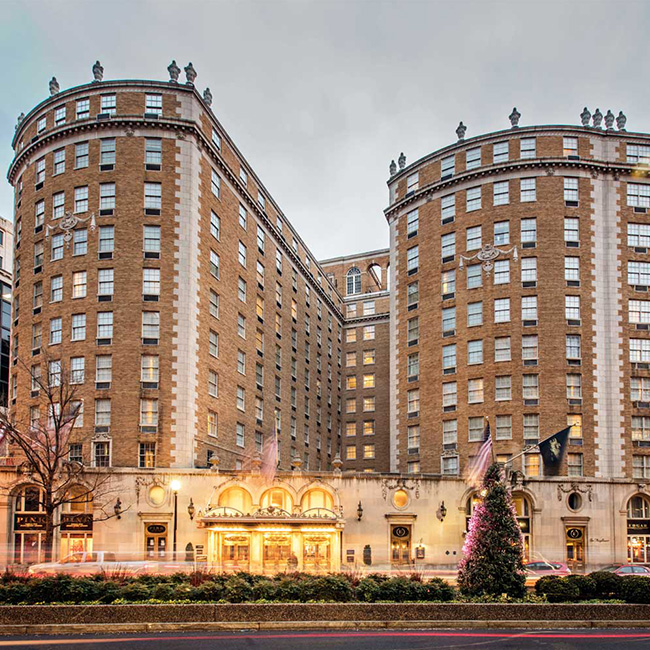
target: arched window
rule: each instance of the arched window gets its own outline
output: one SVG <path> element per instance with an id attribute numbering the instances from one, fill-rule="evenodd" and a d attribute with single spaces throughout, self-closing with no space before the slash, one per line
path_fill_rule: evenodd
<path id="1" fill-rule="evenodd" d="M 315 508 L 324 508 L 329 510 L 333 510 L 333 499 L 329 493 L 322 489 L 310 489 L 302 498 L 301 505 L 303 511 Z"/>
<path id="2" fill-rule="evenodd" d="M 293 501 L 291 495 L 286 490 L 279 488 L 272 488 L 264 493 L 261 500 L 261 507 L 264 508 L 272 507 L 281 509 L 291 513 L 293 509 Z"/>
<path id="3" fill-rule="evenodd" d="M 627 509 L 627 537 L 628 559 L 629 563 L 645 563 L 650 561 L 650 499 L 643 495 L 635 495 L 628 500 Z"/>
<path id="4" fill-rule="evenodd" d="M 240 487 L 231 487 L 225 491 L 219 496 L 218 503 L 219 506 L 233 508 L 245 514 L 249 514 L 252 509 L 252 499 L 248 491 Z"/>
<path id="5" fill-rule="evenodd" d="M 361 272 L 357 267 L 353 267 L 348 270 L 347 275 L 347 295 L 353 295 L 361 293 Z"/>
<path id="6" fill-rule="evenodd" d="M 383 278 L 382 269 L 380 265 L 376 264 L 371 264 L 368 269 L 368 274 L 376 284 L 376 290 L 381 290 L 382 288 Z"/>

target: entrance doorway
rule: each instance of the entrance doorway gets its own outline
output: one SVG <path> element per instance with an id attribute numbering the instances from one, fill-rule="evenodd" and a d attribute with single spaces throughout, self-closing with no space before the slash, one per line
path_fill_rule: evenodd
<path id="1" fill-rule="evenodd" d="M 407 565 L 411 564 L 411 525 L 405 524 L 391 525 L 391 561 L 393 565 Z"/>
<path id="2" fill-rule="evenodd" d="M 565 526 L 566 555 L 566 563 L 573 573 L 584 573 L 585 567 L 586 528 L 583 526 Z"/>
<path id="3" fill-rule="evenodd" d="M 166 559 L 167 549 L 167 537 L 168 531 L 167 524 L 163 523 L 151 523 L 145 525 L 145 551 L 147 559 L 158 559 L 162 560 Z"/>

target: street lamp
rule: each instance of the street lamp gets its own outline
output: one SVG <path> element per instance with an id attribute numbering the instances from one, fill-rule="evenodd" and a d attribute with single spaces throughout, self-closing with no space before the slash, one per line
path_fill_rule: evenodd
<path id="1" fill-rule="evenodd" d="M 192 498 L 190 496 L 190 499 L 188 507 L 188 513 L 191 521 L 193 519 L 195 512 L 195 506 L 194 506 Z"/>
<path id="2" fill-rule="evenodd" d="M 362 505 L 360 500 L 358 506 L 357 511 L 357 515 L 358 521 L 362 521 L 361 520 L 363 516 L 363 510 Z"/>
<path id="3" fill-rule="evenodd" d="M 174 499 L 174 505 L 173 528 L 173 561 L 176 562 L 177 552 L 177 514 L 178 492 L 181 486 L 180 481 L 176 480 L 172 480 L 170 484 L 171 489 L 173 493 Z"/>

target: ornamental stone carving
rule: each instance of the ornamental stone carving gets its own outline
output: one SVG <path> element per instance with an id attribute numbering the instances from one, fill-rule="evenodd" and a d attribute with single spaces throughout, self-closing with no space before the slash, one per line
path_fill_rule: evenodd
<path id="1" fill-rule="evenodd" d="M 591 112 L 587 109 L 589 108 L 585 107 L 580 115 L 582 126 L 587 127 L 589 126 L 589 124 L 591 117 Z"/>
<path id="2" fill-rule="evenodd" d="M 25 114 L 24 112 L 20 112 L 22 113 L 18 116 L 17 121 L 15 128 L 15 130 L 19 130 L 18 129 L 24 120 L 25 118 Z"/>
<path id="3" fill-rule="evenodd" d="M 521 114 L 518 112 L 516 107 L 514 107 L 512 112 L 509 116 L 509 119 L 512 127 L 514 128 L 518 127 Z"/>
<path id="4" fill-rule="evenodd" d="M 213 96 L 209 88 L 205 88 L 203 95 L 203 98 L 206 104 L 210 107 L 211 107 L 213 99 Z"/>
<path id="5" fill-rule="evenodd" d="M 605 119 L 606 130 L 613 130 L 613 129 L 615 118 L 614 114 L 609 109 L 606 114 L 604 119 Z"/>
<path id="6" fill-rule="evenodd" d="M 395 175 L 397 171 L 397 166 L 394 160 L 391 160 L 391 162 L 389 166 L 389 172 L 391 177 Z"/>
<path id="7" fill-rule="evenodd" d="M 193 85 L 196 78 L 197 74 L 191 62 L 190 61 L 184 69 L 186 76 L 186 83 L 189 85 Z"/>
<path id="8" fill-rule="evenodd" d="M 593 501 L 592 500 L 592 493 L 593 489 L 591 485 L 588 484 L 583 487 L 578 482 L 572 482 L 568 488 L 561 484 L 557 486 L 557 493 L 558 501 L 561 501 L 563 497 L 563 494 L 575 493 L 586 494 L 589 502 Z"/>
<path id="9" fill-rule="evenodd" d="M 45 232 L 45 239 L 49 240 L 50 232 L 58 229 L 63 232 L 63 240 L 65 243 L 67 249 L 68 249 L 73 238 L 73 232 L 78 225 L 88 222 L 90 231 L 94 231 L 96 228 L 95 216 L 93 212 L 89 217 L 82 218 L 68 211 L 67 211 L 61 219 L 54 225 L 47 224 Z"/>
<path id="10" fill-rule="evenodd" d="M 494 267 L 493 261 L 502 256 L 506 256 L 512 253 L 512 257 L 515 262 L 518 260 L 518 253 L 516 245 L 508 249 L 503 249 L 496 247 L 491 244 L 486 244 L 479 252 L 471 256 L 466 256 L 460 255 L 459 264 L 459 268 L 463 268 L 465 261 L 470 261 L 476 259 L 482 263 L 482 268 L 485 272 L 488 276 Z"/>
<path id="11" fill-rule="evenodd" d="M 624 112 L 620 111 L 618 117 L 617 115 L 616 122 L 617 128 L 621 131 L 625 131 L 626 121 L 627 123 L 627 117 L 622 113 Z"/>
<path id="12" fill-rule="evenodd" d="M 173 60 L 167 68 L 170 78 L 170 83 L 178 83 L 179 76 L 181 71 L 175 60 Z"/>
<path id="13" fill-rule="evenodd" d="M 398 161 L 399 169 L 401 170 L 405 168 L 406 164 L 406 157 L 402 151 L 399 156 Z"/>
<path id="14" fill-rule="evenodd" d="M 95 82 L 101 82 L 103 79 L 104 69 L 99 60 L 97 60 L 92 68 L 93 73 Z"/>
<path id="15" fill-rule="evenodd" d="M 593 121 L 593 124 L 594 128 L 601 128 L 601 127 L 603 116 L 599 108 L 597 108 L 592 117 Z"/>
<path id="16" fill-rule="evenodd" d="M 56 77 L 53 76 L 49 83 L 49 87 L 50 95 L 53 96 L 57 94 L 60 90 L 60 86 L 58 81 L 57 81 Z"/>
<path id="17" fill-rule="evenodd" d="M 458 142 L 464 140 L 467 129 L 468 128 L 464 125 L 462 121 L 460 121 L 458 126 L 455 132 L 458 138 Z"/>

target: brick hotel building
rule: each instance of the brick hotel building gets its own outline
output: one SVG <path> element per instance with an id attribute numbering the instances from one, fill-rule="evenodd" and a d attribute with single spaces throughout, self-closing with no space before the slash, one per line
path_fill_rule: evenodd
<path id="1" fill-rule="evenodd" d="M 116 534 L 129 550 L 163 553 L 170 547 L 171 479 L 179 476 L 184 485 L 180 503 L 201 508 L 179 522 L 180 549 L 191 543 L 199 559 L 227 568 L 278 569 L 291 553 L 306 570 L 335 569 L 341 566 L 455 565 L 475 496 L 462 479 L 465 466 L 478 449 L 489 417 L 498 460 L 512 467 L 513 492 L 529 556 L 568 561 L 578 570 L 621 559 L 650 561 L 650 500 L 644 482 L 650 475 L 650 215 L 650 135 L 625 131 L 625 117 L 582 114 L 582 126 L 521 126 L 515 109 L 508 129 L 467 139 L 461 123 L 458 141 L 407 166 L 403 156 L 389 169 L 389 248 L 317 261 L 217 119 L 209 90 L 199 94 L 191 64 L 184 84 L 170 65 L 170 81 L 104 81 L 97 68 L 94 82 L 62 91 L 53 79 L 50 97 L 19 119 L 8 177 L 15 189 L 15 260 L 9 404 L 22 426 L 48 416 L 29 372 L 57 383 L 63 374 L 76 384 L 83 411 L 70 444 L 70 456 L 95 472 L 107 472 L 125 488 L 121 500 L 134 507 L 122 516 L 81 532 L 60 530 L 60 554 L 80 548 L 110 548 Z M 38 501 L 8 459 L 0 477 L 12 496 L 0 504 L 0 532 L 8 541 L 8 562 L 27 563 L 39 557 L 40 530 L 20 530 L 16 514 L 38 514 Z M 573 426 L 561 477 L 545 478 L 534 443 L 569 424 Z M 270 486 L 260 477 L 257 459 L 267 438 L 278 437 L 280 473 Z M 270 524 L 283 511 L 283 529 Z"/>

